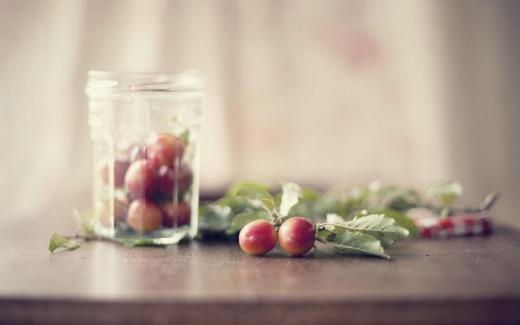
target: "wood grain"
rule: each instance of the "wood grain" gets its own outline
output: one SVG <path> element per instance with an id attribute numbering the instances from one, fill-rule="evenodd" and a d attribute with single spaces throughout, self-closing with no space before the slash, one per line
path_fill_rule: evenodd
<path id="1" fill-rule="evenodd" d="M 52 224 L 27 229 L 20 223 L 3 223 L 0 246 L 0 322 L 83 323 L 130 323 L 139 322 L 168 323 L 241 323 L 255 324 L 278 323 L 288 324 L 339 323 L 467 323 L 520 322 L 520 232 L 502 227 L 492 236 L 435 241 L 418 240 L 402 243 L 389 252 L 395 257 L 391 261 L 369 258 L 336 257 L 322 254 L 304 258 L 287 258 L 277 250 L 269 257 L 254 258 L 243 254 L 235 244 L 194 242 L 170 248 L 128 248 L 105 242 L 88 242 L 76 251 L 50 254 L 45 249 Z"/>

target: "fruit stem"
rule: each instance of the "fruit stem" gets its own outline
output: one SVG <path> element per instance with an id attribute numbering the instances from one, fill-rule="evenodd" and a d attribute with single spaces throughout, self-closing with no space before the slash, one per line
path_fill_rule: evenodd
<path id="1" fill-rule="evenodd" d="M 433 205 L 425 204 L 421 204 L 416 207 L 423 208 L 434 211 L 444 216 L 449 216 L 458 214 L 469 213 L 479 213 L 487 211 L 491 209 L 496 203 L 500 197 L 500 192 L 494 191 L 486 196 L 483 200 L 478 206 L 468 207 L 459 207 L 461 208 L 444 206 L 442 207 Z"/>
<path id="2" fill-rule="evenodd" d="M 279 213 L 275 208 L 272 212 L 271 216 L 272 218 L 273 224 L 278 227 L 282 224 L 283 219 Z"/>

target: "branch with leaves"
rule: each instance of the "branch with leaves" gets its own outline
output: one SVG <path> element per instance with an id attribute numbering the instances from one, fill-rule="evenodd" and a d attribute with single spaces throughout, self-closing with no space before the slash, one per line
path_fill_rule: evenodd
<path id="1" fill-rule="evenodd" d="M 291 213 L 299 204 L 304 196 L 304 192 L 296 183 L 282 183 L 282 190 L 278 197 L 274 197 L 261 185 L 248 183 L 237 187 L 225 198 L 217 203 L 218 209 L 214 204 L 206 207 L 208 213 L 201 217 L 204 219 L 215 218 L 224 222 L 227 218 L 231 220 L 226 231 L 227 235 L 232 235 L 244 229 L 256 220 L 264 220 L 270 222 L 276 231 L 287 221 L 295 217 L 302 219 L 303 215 L 298 216 Z M 366 255 L 385 258 L 390 258 L 383 249 L 398 240 L 405 239 L 411 233 L 402 226 L 397 225 L 395 220 L 383 213 L 377 214 L 369 214 L 365 211 L 358 214 L 354 219 L 349 221 L 336 214 L 328 214 L 326 222 L 316 224 L 309 222 L 314 230 L 313 237 L 309 239 L 313 245 L 314 241 L 332 247 L 336 253 L 350 255 Z M 278 238 L 283 249 L 283 237 L 285 233 L 279 232 Z M 247 253 L 249 249 L 242 244 L 242 231 L 240 237 L 240 245 Z M 269 252 L 260 250 L 252 250 L 254 254 Z M 214 214 L 210 211 L 221 211 L 224 215 Z M 298 236 L 297 230 L 290 235 Z M 228 204 L 227 209 L 222 207 L 222 204 Z M 270 237 L 266 236 L 258 236 L 263 238 Z M 273 247 L 272 244 L 265 247 Z M 261 241 L 257 245 L 262 245 Z M 237 212 L 234 216 L 233 211 Z M 224 226 L 219 229 L 227 228 Z"/>
<path id="2" fill-rule="evenodd" d="M 418 232 L 414 222 L 407 215 L 408 210 L 415 208 L 423 208 L 433 211 L 440 216 L 449 216 L 461 213 L 479 213 L 491 209 L 500 197 L 498 192 L 490 193 L 478 206 L 468 207 L 455 206 L 456 200 L 462 193 L 462 187 L 456 183 L 440 183 L 428 188 L 422 196 L 418 191 L 394 186 L 384 186 L 379 183 L 372 183 L 367 186 L 354 188 L 348 192 L 327 192 L 323 193 L 311 188 L 303 188 L 293 183 L 283 183 L 279 192 L 272 193 L 266 185 L 248 182 L 232 186 L 223 197 L 215 201 L 202 204 L 199 210 L 199 239 L 219 239 L 236 240 L 237 236 L 247 226 L 260 220 L 272 226 L 272 231 L 278 234 L 280 245 L 283 249 L 281 233 L 285 234 L 289 224 L 297 218 L 308 220 L 313 232 L 312 241 L 316 248 L 332 249 L 335 253 L 343 255 L 362 255 L 389 258 L 385 250 L 397 241 L 416 236 Z M 169 244 L 159 239 L 123 239 L 96 235 L 93 230 L 93 214 L 76 214 L 81 230 L 74 236 L 52 235 L 48 248 L 52 252 L 58 249 L 72 250 L 79 247 L 78 240 L 106 240 L 129 246 L 163 246 Z"/>

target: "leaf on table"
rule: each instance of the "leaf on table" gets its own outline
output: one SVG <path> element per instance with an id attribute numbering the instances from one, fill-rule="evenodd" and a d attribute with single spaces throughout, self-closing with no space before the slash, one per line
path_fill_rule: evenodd
<path id="1" fill-rule="evenodd" d="M 249 213 L 259 211 L 265 211 L 264 205 L 259 201 L 252 201 L 245 197 L 241 196 L 234 196 L 228 195 L 212 203 L 207 203 L 200 206 L 199 213 L 199 236 L 203 238 L 211 238 L 214 236 L 218 236 L 218 238 L 226 238 L 233 234 L 228 231 L 232 221 L 238 214 L 245 213 Z"/>
<path id="2" fill-rule="evenodd" d="M 249 188 L 261 190 L 269 192 L 269 187 L 263 183 L 248 181 L 245 182 L 240 182 L 232 185 L 228 190 L 225 197 L 233 197 L 237 196 L 238 191 L 242 189 L 243 188 Z"/>
<path id="3" fill-rule="evenodd" d="M 236 196 L 244 197 L 254 202 L 257 202 L 263 205 L 267 209 L 271 211 L 274 209 L 275 204 L 273 196 L 266 190 L 253 186 L 247 184 L 241 186 L 236 193 Z"/>
<path id="4" fill-rule="evenodd" d="M 300 200 L 303 201 L 315 201 L 320 199 L 322 195 L 320 192 L 312 188 L 307 187 L 303 187 L 302 189 L 301 187 L 301 195 Z"/>
<path id="5" fill-rule="evenodd" d="M 95 234 L 94 230 L 95 220 L 95 214 L 93 211 L 89 211 L 79 212 L 78 210 L 74 210 L 74 215 L 80 227 L 78 233 L 79 234 L 83 236 L 88 236 L 93 235 Z"/>
<path id="6" fill-rule="evenodd" d="M 365 216 L 356 218 L 343 224 L 348 229 L 362 232 L 370 235 L 381 241 L 383 245 L 391 245 L 396 240 L 400 240 L 405 238 L 409 235 L 409 231 L 404 228 L 397 225 L 394 219 L 386 217 L 384 214 L 372 214 Z"/>
<path id="7" fill-rule="evenodd" d="M 377 208 L 382 209 L 390 209 L 403 212 L 421 205 L 421 199 L 417 191 L 410 189 L 404 189 L 396 187 L 392 187 L 392 190 L 387 191 L 384 201 L 384 205 Z"/>
<path id="8" fill-rule="evenodd" d="M 418 236 L 419 232 L 417 227 L 414 221 L 406 214 L 395 210 L 389 209 L 384 209 L 386 210 L 378 211 L 379 214 L 383 214 L 387 217 L 394 219 L 397 225 L 404 228 L 409 231 L 410 237 L 414 237 Z"/>
<path id="9" fill-rule="evenodd" d="M 268 220 L 269 220 L 269 217 L 266 212 L 262 211 L 254 211 L 256 212 L 242 213 L 241 213 L 235 216 L 232 221 L 230 226 L 227 231 L 228 234 L 234 234 L 240 231 L 244 226 L 253 221 L 261 219 Z"/>
<path id="10" fill-rule="evenodd" d="M 49 243 L 48 250 L 52 253 L 59 249 L 68 250 L 73 250 L 78 248 L 81 246 L 74 240 L 73 240 L 66 236 L 54 233 L 51 237 Z"/>
<path id="11" fill-rule="evenodd" d="M 328 213 L 326 217 L 326 222 L 330 224 L 341 224 L 345 223 L 345 221 L 342 217 L 337 214 L 333 213 Z"/>
<path id="12" fill-rule="evenodd" d="M 249 212 L 253 210 L 258 210 L 262 209 L 262 205 L 257 201 L 253 202 L 247 198 L 242 196 L 226 196 L 218 200 L 211 204 L 218 205 L 224 207 L 229 207 L 231 210 L 231 215 L 235 215 L 239 213 L 245 212 Z"/>
<path id="13" fill-rule="evenodd" d="M 173 238 L 123 238 L 115 240 L 117 242 L 125 246 L 132 247 L 137 247 L 160 246 L 166 246 L 178 243 L 185 235 L 181 234 L 177 237 Z"/>
<path id="14" fill-rule="evenodd" d="M 229 206 L 225 205 L 215 204 L 207 204 L 199 207 L 199 229 L 202 231 L 224 232 L 229 226 L 232 215 L 232 210 Z"/>
<path id="15" fill-rule="evenodd" d="M 339 227 L 352 231 L 358 231 L 372 236 L 381 241 L 383 245 L 387 246 L 392 244 L 396 240 L 400 240 L 406 238 L 409 234 L 408 230 L 396 224 L 396 221 L 392 218 L 387 217 L 383 214 L 372 214 L 355 218 L 354 220 L 340 222 L 341 217 L 330 214 L 327 217 L 327 221 L 332 220 L 331 224 L 335 224 Z"/>
<path id="16" fill-rule="evenodd" d="M 280 206 L 280 215 L 283 217 L 287 216 L 292 207 L 297 204 L 302 194 L 301 188 L 297 184 L 289 182 L 282 184 L 282 194 Z"/>
<path id="17" fill-rule="evenodd" d="M 323 225 L 318 224 L 318 229 L 317 236 L 319 241 L 333 247 L 336 253 L 347 255 L 368 255 L 388 259 L 391 257 L 385 253 L 380 241 L 376 238 L 368 234 L 360 232 L 346 230 L 346 229 L 337 227 L 331 224 Z"/>
<path id="18" fill-rule="evenodd" d="M 458 197 L 462 195 L 463 190 L 461 185 L 456 182 L 445 182 L 434 184 L 428 187 L 426 191 L 426 195 L 430 198 L 440 202 L 443 206 L 448 207 L 452 205 Z"/>

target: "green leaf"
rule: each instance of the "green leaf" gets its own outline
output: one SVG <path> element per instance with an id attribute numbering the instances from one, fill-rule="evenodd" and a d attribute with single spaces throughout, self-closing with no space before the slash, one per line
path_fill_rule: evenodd
<path id="1" fill-rule="evenodd" d="M 382 208 L 386 208 L 391 209 L 397 211 L 406 211 L 412 208 L 418 207 L 421 203 L 421 199 L 419 195 L 416 190 L 410 189 L 406 189 L 394 188 L 395 189 L 386 195 L 387 196 L 385 204 Z"/>
<path id="2" fill-rule="evenodd" d="M 282 184 L 282 194 L 280 206 L 279 210 L 282 217 L 284 217 L 288 215 L 291 208 L 297 204 L 301 195 L 301 187 L 296 184 L 291 182 Z"/>
<path id="3" fill-rule="evenodd" d="M 81 246 L 75 241 L 66 236 L 54 233 L 51 237 L 49 243 L 48 250 L 52 253 L 58 249 L 71 250 L 72 250 L 76 249 Z"/>
<path id="4" fill-rule="evenodd" d="M 359 231 L 370 235 L 381 241 L 383 245 L 387 246 L 392 244 L 396 240 L 404 239 L 409 235 L 409 231 L 402 227 L 398 226 L 393 218 L 389 218 L 382 214 L 374 214 L 358 217 L 352 220 L 340 222 L 341 217 L 330 214 L 327 217 L 327 221 L 331 220 L 333 225 L 352 231 Z"/>
<path id="5" fill-rule="evenodd" d="M 409 231 L 404 228 L 397 225 L 394 219 L 386 217 L 384 214 L 373 214 L 359 217 L 345 223 L 344 226 L 350 230 L 354 230 L 369 234 L 381 241 L 383 245 L 391 245 L 396 240 L 400 240 L 405 238 L 409 235 Z"/>
<path id="6" fill-rule="evenodd" d="M 414 221 L 406 214 L 395 210 L 390 209 L 387 209 L 379 211 L 376 213 L 383 214 L 387 217 L 394 219 L 397 225 L 409 231 L 411 237 L 414 237 L 418 236 L 419 232 L 417 227 Z"/>
<path id="7" fill-rule="evenodd" d="M 368 234 L 364 233 L 346 230 L 330 224 L 325 225 L 323 224 L 318 224 L 317 227 L 318 230 L 317 235 L 317 239 L 321 242 L 333 247 L 336 253 L 348 255 L 367 255 L 388 259 L 391 257 L 385 253 L 380 241 L 376 238 Z"/>
<path id="8" fill-rule="evenodd" d="M 209 204 L 199 207 L 199 229 L 203 231 L 222 232 L 226 230 L 229 226 L 232 216 L 232 210 L 229 206 L 225 205 L 215 204 Z"/>
<path id="9" fill-rule="evenodd" d="M 235 216 L 232 221 L 230 226 L 227 231 L 228 234 L 234 234 L 240 231 L 244 226 L 253 221 L 261 219 L 268 220 L 269 220 L 269 217 L 266 212 L 262 211 L 255 211 L 257 212 L 242 213 Z"/>
<path id="10" fill-rule="evenodd" d="M 321 193 L 314 189 L 308 187 L 305 187 L 301 188 L 301 201 L 315 201 L 321 198 Z"/>
<path id="11" fill-rule="evenodd" d="M 190 131 L 191 130 L 187 129 L 180 133 L 179 138 L 186 147 L 189 143 L 190 139 Z"/>
<path id="12" fill-rule="evenodd" d="M 314 215 L 321 216 L 325 216 L 329 213 L 334 213 L 342 215 L 347 215 L 351 211 L 350 207 L 345 206 L 344 202 L 340 198 L 333 196 L 329 194 L 325 194 L 319 199 L 312 203 L 311 210 Z"/>
<path id="13" fill-rule="evenodd" d="M 345 221 L 342 217 L 334 213 L 328 213 L 326 217 L 326 223 L 333 224 L 343 224 Z"/>
<path id="14" fill-rule="evenodd" d="M 262 209 L 256 204 L 252 204 L 248 198 L 240 196 L 226 196 L 213 203 L 223 207 L 228 207 L 232 210 L 232 214 L 236 214 L 244 212 L 249 212 L 256 209 Z"/>
<path id="15" fill-rule="evenodd" d="M 172 119 L 173 129 L 173 133 L 182 141 L 184 145 L 188 145 L 190 136 L 190 131 L 186 124 L 182 123 L 177 117 L 173 117 Z"/>
<path id="16" fill-rule="evenodd" d="M 176 244 L 184 238 L 186 234 L 179 233 L 179 235 L 175 237 L 167 238 L 122 238 L 115 240 L 118 242 L 126 246 L 133 247 L 137 247 L 160 246 L 166 246 Z"/>
<path id="17" fill-rule="evenodd" d="M 78 234 L 85 236 L 95 235 L 94 227 L 95 221 L 95 214 L 93 211 L 89 211 L 79 212 L 78 210 L 74 210 L 74 215 L 78 223 L 80 228 L 79 229 Z"/>
<path id="18" fill-rule="evenodd" d="M 237 196 L 237 193 L 243 188 L 257 189 L 257 190 L 269 192 L 269 187 L 263 183 L 247 181 L 248 182 L 242 182 L 234 184 L 229 188 L 226 194 L 226 197 L 233 197 Z"/>
<path id="19" fill-rule="evenodd" d="M 385 245 L 391 245 L 396 240 L 400 240 L 405 238 L 409 235 L 409 231 L 404 228 L 397 225 L 394 219 L 386 217 L 384 214 L 372 214 L 366 216 L 360 217 L 352 220 L 345 223 L 345 227 L 351 230 L 356 230 L 373 236 L 381 241 Z"/>
<path id="20" fill-rule="evenodd" d="M 267 191 L 259 188 L 253 187 L 246 185 L 244 185 L 237 191 L 236 196 L 245 197 L 254 203 L 257 202 L 263 206 L 271 212 L 274 208 L 275 204 L 273 196 Z"/>
<path id="21" fill-rule="evenodd" d="M 458 197 L 462 195 L 462 187 L 459 183 L 455 182 L 447 182 L 443 183 L 439 183 L 432 185 L 427 188 L 426 195 L 430 198 L 439 201 L 443 206 L 448 207 L 452 206 L 455 201 Z"/>
<path id="22" fill-rule="evenodd" d="M 400 211 L 405 211 L 411 208 L 419 206 L 421 203 L 421 198 L 415 190 L 402 188 L 390 185 L 383 185 L 379 182 L 371 182 L 368 186 L 358 187 L 351 190 L 347 197 L 343 199 L 343 204 L 342 215 L 347 215 L 359 209 L 367 209 L 371 211 L 376 210 L 380 210 L 388 208 Z"/>
<path id="23" fill-rule="evenodd" d="M 257 211 L 265 211 L 262 205 L 257 202 L 253 202 L 246 197 L 238 196 L 225 196 L 212 203 L 207 203 L 200 206 L 199 213 L 199 236 L 205 238 L 210 238 L 216 236 L 220 238 L 228 237 L 231 235 L 228 230 L 234 217 L 241 213 L 249 213 Z"/>
<path id="24" fill-rule="evenodd" d="M 144 238 L 144 239 L 125 238 L 121 238 L 116 241 L 125 246 L 132 247 L 136 247 L 157 246 L 161 246 L 156 244 L 155 244 L 153 239 Z"/>

